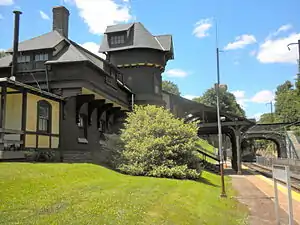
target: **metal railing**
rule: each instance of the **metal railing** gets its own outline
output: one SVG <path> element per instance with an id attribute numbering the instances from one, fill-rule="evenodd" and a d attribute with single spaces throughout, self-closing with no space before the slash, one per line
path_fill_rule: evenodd
<path id="1" fill-rule="evenodd" d="M 295 159 L 283 158 L 268 158 L 260 156 L 257 156 L 256 159 L 256 163 L 259 165 L 271 168 L 273 164 L 285 165 L 290 167 L 290 169 L 293 173 L 300 174 L 300 160 Z"/>

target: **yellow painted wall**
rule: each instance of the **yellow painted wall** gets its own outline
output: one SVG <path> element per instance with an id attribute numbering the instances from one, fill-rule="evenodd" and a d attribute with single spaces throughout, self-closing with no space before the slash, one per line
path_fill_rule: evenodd
<path id="1" fill-rule="evenodd" d="M 6 115 L 5 122 L 5 128 L 8 129 L 21 130 L 22 116 L 22 95 L 21 93 L 19 94 L 7 94 L 6 99 L 6 112 L 5 117 Z M 16 90 L 9 88 L 7 88 L 7 91 L 16 91 Z"/>
<path id="2" fill-rule="evenodd" d="M 57 137 L 51 137 L 51 148 L 58 148 L 59 146 L 59 138 Z"/>
<path id="3" fill-rule="evenodd" d="M 38 138 L 38 148 L 50 148 L 50 143 L 49 136 L 43 135 L 39 135 Z"/>
<path id="4" fill-rule="evenodd" d="M 28 148 L 35 148 L 36 146 L 36 135 L 30 134 L 26 134 L 25 139 L 25 147 Z"/>
<path id="5" fill-rule="evenodd" d="M 26 129 L 28 131 L 36 131 L 37 123 L 37 102 L 41 100 L 43 100 L 47 101 L 51 104 L 52 108 L 52 133 L 55 134 L 59 134 L 59 102 L 54 101 L 52 100 L 28 93 L 27 100 L 27 110 Z"/>

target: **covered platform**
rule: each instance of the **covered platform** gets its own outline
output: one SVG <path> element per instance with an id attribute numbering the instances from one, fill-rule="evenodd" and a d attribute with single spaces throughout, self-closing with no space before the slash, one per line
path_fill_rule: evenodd
<path id="1" fill-rule="evenodd" d="M 0 81 L 1 96 L 0 101 L 0 160 L 11 159 L 19 159 L 24 157 L 24 153 L 22 151 L 30 149 L 59 149 L 60 136 L 59 129 L 61 121 L 61 110 L 63 99 L 56 95 L 41 90 L 14 80 L 10 78 L 1 78 Z"/>
<path id="2" fill-rule="evenodd" d="M 167 103 L 167 108 L 172 112 L 179 118 L 184 118 L 186 122 L 190 122 L 194 121 L 198 122 L 199 129 L 198 134 L 199 136 L 208 135 L 218 135 L 217 112 L 216 108 L 212 107 L 190 100 L 183 98 L 183 97 L 164 92 L 164 98 Z M 251 127 L 255 125 L 255 120 L 250 120 L 240 116 L 231 113 L 225 112 L 220 112 L 222 129 L 222 134 L 224 134 L 230 138 L 232 146 L 232 166 L 235 171 L 240 174 L 241 172 L 241 147 L 242 137 L 243 133 L 247 131 Z"/>

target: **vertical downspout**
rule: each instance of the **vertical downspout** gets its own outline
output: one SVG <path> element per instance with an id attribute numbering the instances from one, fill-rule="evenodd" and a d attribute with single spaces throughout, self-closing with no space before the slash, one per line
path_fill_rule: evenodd
<path id="1" fill-rule="evenodd" d="M 14 15 L 15 13 L 14 27 L 14 31 L 13 48 L 12 64 L 11 71 L 11 76 L 9 77 L 15 76 L 17 71 L 17 61 L 18 53 L 19 35 L 19 26 L 20 14 L 22 14 L 22 12 L 20 11 L 13 11 Z"/>
<path id="2" fill-rule="evenodd" d="M 131 97 L 131 106 L 133 112 L 134 109 L 134 94 L 132 92 Z"/>

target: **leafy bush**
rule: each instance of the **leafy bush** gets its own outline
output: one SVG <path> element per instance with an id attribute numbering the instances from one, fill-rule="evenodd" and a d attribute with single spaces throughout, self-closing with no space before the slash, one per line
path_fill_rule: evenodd
<path id="1" fill-rule="evenodd" d="M 120 154 L 121 159 L 118 168 L 121 172 L 133 175 L 137 175 L 174 178 L 189 179 L 197 179 L 201 176 L 201 171 L 199 167 L 200 161 L 196 154 L 197 144 L 196 144 L 199 139 L 197 135 L 197 127 L 195 123 L 191 123 L 185 124 L 183 120 L 175 118 L 170 112 L 162 107 L 149 106 L 136 106 L 133 112 L 129 113 L 121 134 L 121 139 L 124 143 L 124 149 Z"/>

